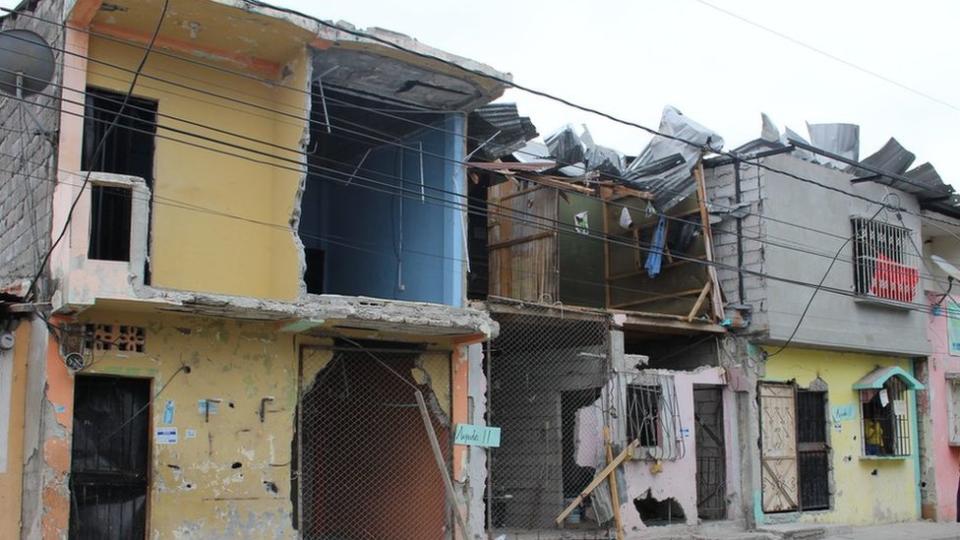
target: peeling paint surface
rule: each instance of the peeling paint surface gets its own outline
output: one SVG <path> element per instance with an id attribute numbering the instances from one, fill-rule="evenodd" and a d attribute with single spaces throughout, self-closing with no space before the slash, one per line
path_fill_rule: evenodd
<path id="1" fill-rule="evenodd" d="M 689 372 L 660 370 L 642 370 L 633 374 L 625 374 L 613 378 L 604 388 L 602 395 L 595 403 L 580 410 L 577 415 L 576 460 L 579 465 L 600 469 L 605 462 L 602 429 L 604 424 L 603 415 L 603 403 L 617 402 L 617 398 L 612 396 L 622 395 L 626 384 L 643 377 L 666 377 L 672 379 L 678 407 L 677 414 L 680 426 L 689 431 L 673 435 L 682 441 L 685 451 L 678 459 L 661 461 L 634 459 L 626 461 L 623 466 L 623 477 L 627 490 L 620 498 L 627 500 L 620 507 L 625 531 L 639 531 L 646 528 L 633 501 L 649 496 L 662 501 L 672 497 L 682 508 L 688 525 L 697 524 L 697 467 L 695 447 L 694 385 L 708 385 L 721 386 L 725 384 L 724 368 L 712 367 Z M 612 428 L 613 440 L 620 442 L 619 448 L 623 447 L 626 438 L 623 425 L 614 421 Z"/>
<path id="2" fill-rule="evenodd" d="M 830 434 L 832 450 L 832 479 L 837 491 L 833 494 L 834 505 L 830 510 L 783 514 L 764 514 L 764 522 L 769 523 L 796 521 L 810 523 L 842 523 L 856 525 L 887 523 L 919 519 L 917 487 L 920 480 L 915 473 L 916 450 L 904 459 L 868 459 L 863 456 L 861 436 L 861 414 L 858 406 L 855 419 L 843 423 L 840 431 L 833 430 Z M 898 366 L 910 373 L 910 360 L 889 357 L 811 349 L 788 348 L 767 361 L 765 381 L 788 381 L 794 379 L 803 389 L 819 378 L 829 387 L 827 398 L 830 405 L 852 403 L 859 404 L 859 394 L 851 388 L 859 379 L 879 366 Z M 910 422 L 912 426 L 916 424 L 916 419 L 911 413 Z M 911 435 L 912 443 L 916 435 L 915 430 Z"/>
<path id="3" fill-rule="evenodd" d="M 954 522 L 957 518 L 957 487 L 960 482 L 960 448 L 949 446 L 950 431 L 948 413 L 949 390 L 946 374 L 960 374 L 960 356 L 950 356 L 949 338 L 945 313 L 942 309 L 940 314 L 931 314 L 929 319 L 928 334 L 934 352 L 921 366 L 918 376 L 927 389 L 917 393 L 919 414 L 923 422 L 921 429 L 922 445 L 921 473 L 922 511 L 923 517 L 940 521 Z M 937 302 L 941 295 L 931 296 L 931 301 Z"/>

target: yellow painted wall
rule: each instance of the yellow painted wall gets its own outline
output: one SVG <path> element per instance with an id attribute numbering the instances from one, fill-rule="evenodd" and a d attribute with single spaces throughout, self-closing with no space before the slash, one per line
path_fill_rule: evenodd
<path id="1" fill-rule="evenodd" d="M 294 538 L 290 476 L 297 394 L 300 345 L 330 345 L 330 341 L 276 332 L 277 324 L 138 312 L 121 312 L 99 309 L 86 312 L 80 322 L 142 326 L 146 328 L 145 352 L 100 352 L 87 359 L 93 363 L 82 373 L 151 378 L 154 394 L 162 388 L 150 411 L 153 428 L 162 427 L 167 399 L 173 401 L 175 410 L 172 425 L 178 429 L 179 442 L 169 445 L 157 444 L 151 431 L 151 490 L 147 524 L 151 540 L 186 538 Z M 449 353 L 427 352 L 419 360 L 434 392 L 425 393 L 429 403 L 435 403 L 447 414 L 450 409 Z M 329 350 L 305 348 L 304 381 L 312 383 L 333 356 Z M 198 401 L 219 398 L 218 411 L 206 422 Z M 260 399 L 272 396 L 263 424 L 259 418 Z M 190 373 L 175 373 L 182 365 L 190 366 Z M 187 430 L 194 430 L 195 436 L 187 439 Z M 433 464 L 429 453 L 421 457 Z M 65 414 L 72 414 L 72 406 L 68 405 Z M 394 452 L 382 449 L 388 457 Z"/>
<path id="2" fill-rule="evenodd" d="M 148 528 L 152 539 L 179 538 L 295 538 L 292 526 L 290 488 L 291 445 L 296 401 L 297 359 L 293 335 L 276 333 L 270 324 L 244 323 L 185 316 L 161 316 L 138 314 L 98 315 L 95 322 L 146 326 L 147 334 L 145 353 L 98 353 L 87 373 L 153 378 L 153 393 L 169 381 L 151 409 L 153 427 L 162 427 L 166 400 L 173 400 L 175 409 L 172 425 L 178 428 L 179 443 L 168 445 L 152 444 L 152 473 Z M 204 399 L 220 399 L 218 411 L 206 422 L 197 401 Z M 273 396 L 264 423 L 259 418 L 260 399 Z M 181 365 L 189 365 L 192 371 L 173 375 Z M 188 438 L 187 430 L 195 430 L 195 438 Z M 275 493 L 267 481 L 276 486 Z"/>
<path id="3" fill-rule="evenodd" d="M 21 493 L 23 465 L 24 412 L 28 354 L 30 345 L 31 325 L 28 321 L 21 321 L 15 332 L 15 346 L 12 356 L 13 371 L 9 402 L 0 403 L 0 407 L 9 407 L 9 428 L 7 436 L 7 467 L 0 474 L 0 538 L 18 538 L 20 533 L 21 505 Z"/>
<path id="4" fill-rule="evenodd" d="M 909 360 L 896 358 L 806 349 L 790 348 L 767 360 L 765 380 L 774 381 L 796 380 L 800 388 L 807 388 L 818 376 L 827 383 L 829 406 L 855 404 L 857 411 L 856 420 L 842 422 L 839 433 L 830 420 L 829 439 L 833 449 L 832 460 L 834 489 L 833 508 L 829 511 L 814 511 L 802 513 L 798 521 L 818 523 L 874 524 L 918 519 L 916 493 L 915 454 L 908 459 L 887 460 L 867 459 L 862 456 L 859 396 L 852 386 L 862 377 L 879 366 L 900 366 L 909 373 L 911 368 Z M 767 522 L 777 520 L 777 514 L 766 514 Z"/>
<path id="5" fill-rule="evenodd" d="M 308 94 L 256 81 L 155 53 L 149 57 L 134 95 L 157 100 L 160 113 L 291 149 L 287 151 L 160 116 L 160 124 L 276 156 L 266 156 L 160 129 L 156 144 L 151 258 L 153 286 L 290 300 L 298 296 L 300 284 L 299 247 L 290 225 L 301 174 L 299 151 L 307 122 L 280 113 L 306 118 L 309 106 Z M 126 92 L 132 74 L 109 65 L 134 69 L 142 57 L 143 49 L 92 36 L 90 41 L 88 85 Z M 290 72 L 281 85 L 308 91 L 308 54 L 305 48 L 287 64 Z M 169 137 L 266 162 L 262 164 L 162 138 Z M 238 100 L 281 112 L 272 112 L 230 100 Z"/>

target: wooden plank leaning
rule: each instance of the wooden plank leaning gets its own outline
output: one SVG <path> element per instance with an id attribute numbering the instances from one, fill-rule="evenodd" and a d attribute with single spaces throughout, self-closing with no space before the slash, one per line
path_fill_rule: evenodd
<path id="1" fill-rule="evenodd" d="M 563 520 L 595 489 L 625 460 L 632 456 L 633 451 L 639 446 L 639 440 L 634 439 L 626 448 L 610 461 L 604 469 L 600 471 L 586 487 L 558 516 L 555 521 L 558 525 L 562 524 Z"/>
<path id="2" fill-rule="evenodd" d="M 436 463 L 443 480 L 448 501 L 461 531 L 462 538 L 467 538 L 469 535 L 464 518 L 461 512 L 462 504 L 458 497 L 454 488 L 432 424 L 428 410 L 422 393 L 417 389 L 414 393 L 426 431 Z"/>

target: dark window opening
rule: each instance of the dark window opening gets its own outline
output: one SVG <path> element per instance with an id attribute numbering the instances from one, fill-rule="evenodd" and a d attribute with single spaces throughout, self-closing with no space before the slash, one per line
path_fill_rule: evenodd
<path id="1" fill-rule="evenodd" d="M 909 456 L 911 451 L 909 418 L 907 412 L 907 391 L 905 383 L 899 377 L 892 377 L 884 383 L 883 388 L 879 390 L 860 390 L 862 406 L 864 453 L 868 456 Z"/>
<path id="2" fill-rule="evenodd" d="M 322 250 L 324 256 L 307 262 L 309 292 L 441 303 L 457 303 L 449 276 L 454 264 L 460 264 L 461 254 L 450 252 L 454 241 L 460 242 L 464 231 L 452 231 L 453 223 L 462 226 L 461 210 L 450 205 L 451 190 L 464 187 L 451 181 L 460 170 L 451 165 L 458 141 L 452 115 L 429 112 L 407 105 L 384 102 L 325 82 L 321 100 L 319 87 L 314 85 L 308 162 L 310 167 L 303 194 L 298 232 L 306 249 Z"/>
<path id="3" fill-rule="evenodd" d="M 592 404 L 601 396 L 601 388 L 592 388 L 590 389 L 566 391 L 561 393 L 562 476 L 563 492 L 565 498 L 577 497 L 593 478 L 596 471 L 592 467 L 580 467 L 576 461 L 576 415 L 579 410 Z"/>
<path id="4" fill-rule="evenodd" d="M 117 116 L 124 101 L 124 94 L 88 87 L 86 98 L 82 162 L 83 170 L 121 174 L 142 177 L 149 187 L 152 182 L 157 109 L 157 101 L 130 97 L 121 115 Z M 115 120 L 116 124 L 107 136 L 108 129 Z"/>
<path id="5" fill-rule="evenodd" d="M 135 97 L 128 98 L 121 114 L 120 109 L 124 102 L 124 94 L 88 87 L 86 95 L 82 155 L 82 166 L 84 170 L 128 175 L 143 178 L 152 195 L 157 107 L 156 101 Z M 91 240 L 88 255 L 91 259 L 124 261 L 129 259 L 132 192 L 127 188 L 94 186 L 92 191 L 91 224 Z M 151 282 L 149 263 L 150 236 L 150 222 L 152 218 L 148 214 L 148 234 L 143 274 L 145 285 Z"/>
<path id="6" fill-rule="evenodd" d="M 74 409 L 70 480 L 71 504 L 69 534 L 70 540 L 116 540 L 145 537 L 149 452 L 149 410 L 150 381 L 146 379 L 82 375 L 75 378 Z"/>
<path id="7" fill-rule="evenodd" d="M 470 207 L 468 217 L 468 251 L 470 271 L 468 275 L 467 286 L 467 295 L 470 300 L 485 300 L 488 295 L 489 286 L 488 221 L 487 189 L 495 175 L 482 171 L 471 171 L 468 176 L 468 203 Z"/>
<path id="8" fill-rule="evenodd" d="M 639 440 L 640 446 L 647 447 L 655 447 L 659 446 L 661 438 L 660 406 L 662 398 L 662 391 L 659 386 L 645 385 L 630 385 L 627 390 L 627 437 L 629 441 Z"/>
<path id="9" fill-rule="evenodd" d="M 91 192 L 90 237 L 88 251 L 88 258 L 99 260 L 122 261 L 130 261 L 131 211 L 131 190 L 123 187 L 93 185 Z"/>
<path id="10" fill-rule="evenodd" d="M 304 250 L 306 267 L 304 275 L 304 280 L 308 294 L 323 294 L 324 288 L 324 270 L 325 252 L 323 249 L 306 247 Z"/>
<path id="11" fill-rule="evenodd" d="M 829 455 L 826 438 L 827 420 L 827 401 L 825 392 L 797 390 L 797 443 L 800 506 L 801 510 L 829 509 L 830 505 L 829 478 Z"/>

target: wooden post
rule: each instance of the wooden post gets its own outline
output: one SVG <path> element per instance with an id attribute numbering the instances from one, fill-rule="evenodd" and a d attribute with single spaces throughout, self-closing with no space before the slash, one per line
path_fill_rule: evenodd
<path id="1" fill-rule="evenodd" d="M 563 520 L 595 489 L 626 459 L 631 456 L 633 451 L 639 446 L 639 440 L 635 439 L 619 454 L 613 458 L 601 472 L 597 474 L 587 487 L 558 515 L 555 521 L 558 525 L 562 524 Z"/>
<path id="2" fill-rule="evenodd" d="M 609 479 L 611 498 L 611 502 L 616 528 L 616 540 L 624 540 L 622 520 L 621 518 L 619 497 L 616 473 L 609 474 Z M 613 456 L 610 431 L 609 426 L 603 426 L 603 434 L 605 443 L 606 459 L 608 463 L 613 462 Z"/>
<path id="3" fill-rule="evenodd" d="M 469 534 L 463 517 L 461 513 L 461 505 L 455 491 L 442 454 L 437 437 L 432 424 L 422 393 L 417 389 L 414 393 L 428 437 L 434 457 L 445 486 L 449 503 L 451 507 L 461 531 L 462 538 L 468 538 Z"/>
<path id="4" fill-rule="evenodd" d="M 723 319 L 722 295 L 720 289 L 716 268 L 713 264 L 714 260 L 713 253 L 713 241 L 706 202 L 707 198 L 702 158 L 693 170 L 696 183 L 698 199 L 706 254 L 708 279 L 712 282 L 710 295 L 714 319 Z"/>

